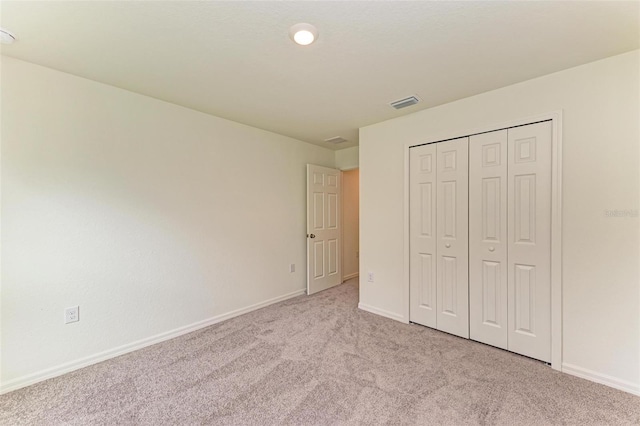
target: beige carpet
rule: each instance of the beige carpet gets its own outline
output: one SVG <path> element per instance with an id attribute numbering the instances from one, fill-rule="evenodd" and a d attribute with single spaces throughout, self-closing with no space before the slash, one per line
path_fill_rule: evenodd
<path id="1" fill-rule="evenodd" d="M 301 296 L 187 335 L 23 389 L 0 396 L 0 423 L 4 425 L 109 424 L 159 425 L 164 424 L 232 424 L 236 425 L 279 424 L 301 425 L 312 424 L 599 424 L 640 424 L 640 398 L 629 394 L 554 371 L 540 362 L 415 325 L 406 325 L 358 310 L 357 283 L 349 282 L 314 296 Z"/>

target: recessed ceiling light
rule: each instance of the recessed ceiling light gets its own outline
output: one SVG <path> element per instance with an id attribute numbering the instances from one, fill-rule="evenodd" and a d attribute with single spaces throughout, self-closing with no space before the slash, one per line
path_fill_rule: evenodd
<path id="1" fill-rule="evenodd" d="M 16 38 L 13 34 L 6 30 L 2 28 L 0 28 L 0 42 L 3 44 L 12 44 L 16 39 Z"/>
<path id="2" fill-rule="evenodd" d="M 316 40 L 318 36 L 318 32 L 316 28 L 312 25 L 307 23 L 301 23 L 293 25 L 290 29 L 289 34 L 291 39 L 296 43 L 304 46 L 308 45 L 312 43 Z"/>

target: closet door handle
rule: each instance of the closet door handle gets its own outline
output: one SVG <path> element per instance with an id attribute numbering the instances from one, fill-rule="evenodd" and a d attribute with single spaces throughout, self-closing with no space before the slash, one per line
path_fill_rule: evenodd
<path id="1" fill-rule="evenodd" d="M 489 247 L 489 249 L 487 249 L 491 252 L 494 252 L 495 250 L 495 248 L 493 247 Z"/>
<path id="2" fill-rule="evenodd" d="M 451 246 L 452 245 L 448 243 L 446 244 L 445 245 L 446 248 L 450 248 Z"/>

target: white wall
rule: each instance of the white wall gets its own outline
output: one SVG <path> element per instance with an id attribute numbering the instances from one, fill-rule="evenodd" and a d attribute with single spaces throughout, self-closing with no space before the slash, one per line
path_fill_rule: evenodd
<path id="1" fill-rule="evenodd" d="M 278 297 L 301 293 L 305 286 L 305 163 L 335 167 L 333 151 L 28 63 L 2 57 L 2 153 L 2 258 L 1 317 L 2 385 L 5 390 L 65 369 L 97 354 L 112 353 L 116 348 Z M 79 304 L 81 322 L 63 326 L 63 309 Z M 296 263 L 296 273 L 289 273 L 289 263 Z"/>
<path id="2" fill-rule="evenodd" d="M 359 147 L 357 146 L 355 147 L 347 148 L 335 151 L 335 167 L 341 170 L 349 170 L 353 169 L 358 168 L 359 160 Z"/>
<path id="3" fill-rule="evenodd" d="M 342 271 L 344 279 L 349 279 L 355 277 L 359 272 L 359 170 L 356 169 L 343 172 L 342 177 L 343 239 L 343 257 Z"/>
<path id="4" fill-rule="evenodd" d="M 404 146 L 408 143 L 416 144 L 441 134 L 468 130 L 563 109 L 563 365 L 566 370 L 640 394 L 640 300 L 639 247 L 640 227 L 637 212 L 639 208 L 640 84 L 640 51 L 635 51 L 363 128 L 360 133 L 361 214 L 361 254 L 360 303 L 386 315 L 405 321 L 404 293 L 408 287 L 403 271 L 404 248 Z M 606 210 L 635 210 L 636 217 L 606 217 Z M 375 271 L 375 283 L 368 283 L 362 277 L 368 271 Z"/>

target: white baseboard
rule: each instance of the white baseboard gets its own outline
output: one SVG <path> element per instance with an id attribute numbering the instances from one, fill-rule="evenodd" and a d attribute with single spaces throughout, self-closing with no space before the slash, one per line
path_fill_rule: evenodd
<path id="1" fill-rule="evenodd" d="M 624 391 L 635 395 L 640 396 L 640 384 L 634 383 L 590 370 L 567 363 L 562 363 L 562 372 L 578 377 Z"/>
<path id="2" fill-rule="evenodd" d="M 356 273 L 350 274 L 343 276 L 343 282 L 344 282 L 351 279 L 355 278 L 359 276 L 359 274 L 357 271 Z"/>
<path id="3" fill-rule="evenodd" d="M 375 314 L 388 318 L 404 323 L 409 323 L 402 315 L 377 308 L 364 304 L 360 303 L 358 305 L 359 309 Z"/>
<path id="4" fill-rule="evenodd" d="M 0 394 L 7 393 L 51 378 L 56 377 L 87 366 L 94 364 L 168 340 L 200 329 L 282 301 L 305 294 L 306 290 L 302 289 L 243 308 L 236 310 L 153 336 L 98 353 L 14 379 L 0 384 Z"/>

